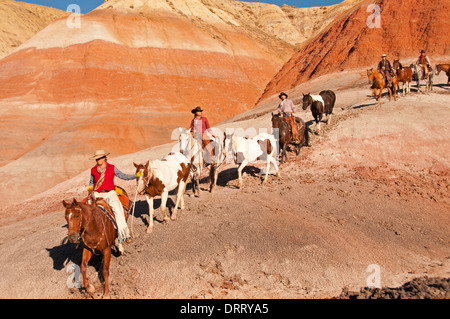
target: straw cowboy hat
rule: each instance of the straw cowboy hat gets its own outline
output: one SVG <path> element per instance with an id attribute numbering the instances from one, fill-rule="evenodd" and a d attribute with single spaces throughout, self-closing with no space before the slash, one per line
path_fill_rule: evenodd
<path id="1" fill-rule="evenodd" d="M 382 57 L 386 57 L 386 54 L 382 54 Z"/>
<path id="2" fill-rule="evenodd" d="M 191 110 L 191 113 L 195 114 L 197 112 L 203 112 L 203 111 L 200 106 L 197 106 L 197 107 Z"/>
<path id="3" fill-rule="evenodd" d="M 94 159 L 95 160 L 99 159 L 103 157 L 105 157 L 111 153 L 105 153 L 105 151 L 103 150 L 97 150 L 94 155 L 95 156 L 90 157 L 90 159 Z"/>

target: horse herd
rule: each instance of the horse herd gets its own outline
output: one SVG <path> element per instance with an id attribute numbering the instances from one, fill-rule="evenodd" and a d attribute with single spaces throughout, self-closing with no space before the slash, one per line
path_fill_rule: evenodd
<path id="1" fill-rule="evenodd" d="M 166 210 L 169 193 L 177 188 L 175 205 L 170 216 L 172 220 L 176 219 L 178 209 L 185 209 L 184 194 L 190 177 L 195 195 L 200 196 L 200 179 L 205 164 L 209 166 L 209 175 L 210 191 L 213 191 L 217 183 L 219 168 L 225 161 L 237 163 L 238 183 L 239 188 L 243 187 L 242 171 L 248 163 L 262 160 L 266 162 L 265 173 L 262 183 L 267 181 L 271 166 L 273 167 L 276 175 L 280 178 L 278 156 L 282 164 L 287 159 L 286 150 L 288 145 L 294 143 L 290 126 L 284 117 L 277 114 L 272 114 L 272 133 L 262 132 L 251 137 L 240 134 L 236 131 L 216 134 L 212 142 L 214 149 L 210 152 L 205 152 L 201 141 L 194 138 L 189 129 L 178 128 L 178 150 L 170 153 L 160 160 L 154 160 L 139 164 L 134 163 L 137 177 L 137 193 L 144 194 L 149 207 L 148 234 L 153 230 L 154 201 L 155 196 L 161 196 L 161 208 L 164 222 L 170 220 Z M 88 283 L 86 275 L 87 264 L 95 250 L 103 254 L 103 272 L 104 286 L 103 297 L 109 297 L 109 266 L 111 258 L 111 249 L 117 237 L 114 215 L 108 204 L 101 199 L 96 199 L 91 195 L 81 201 L 63 202 L 68 229 L 68 240 L 74 243 L 84 242 L 81 267 L 82 285 L 90 297 L 96 289 Z M 410 93 L 410 85 L 413 80 L 417 81 L 420 91 L 420 80 L 423 79 L 422 69 L 419 65 L 404 66 L 396 59 L 393 64 L 396 74 L 392 81 L 392 87 L 387 87 L 383 75 L 374 69 L 367 70 L 368 80 L 374 84 L 374 95 L 378 102 L 385 87 L 389 90 L 390 96 L 396 99 L 398 83 L 403 83 L 403 94 Z M 326 114 L 326 123 L 330 124 L 333 109 L 336 99 L 335 93 L 326 89 L 317 95 L 303 94 L 303 110 L 310 108 L 317 127 L 317 134 L 320 134 L 320 125 L 323 115 Z M 296 117 L 294 121 L 301 141 L 295 144 L 297 156 L 302 146 L 309 146 L 309 129 L 301 118 Z M 120 188 L 119 196 L 124 208 L 125 218 L 128 219 L 133 206 L 125 191 Z M 438 64 L 436 68 L 436 76 L 441 71 L 446 72 L 450 81 L 450 65 Z M 426 77 L 427 89 L 432 90 L 433 71 Z M 377 96 L 377 89 L 381 90 Z"/>
<path id="2" fill-rule="evenodd" d="M 389 100 L 391 100 L 393 96 L 395 101 L 397 98 L 397 90 L 399 90 L 399 84 L 402 83 L 402 95 L 405 96 L 408 92 L 410 94 L 411 82 L 416 80 L 418 92 L 420 89 L 421 81 L 424 80 L 426 84 L 426 90 L 432 91 L 434 74 L 438 75 L 441 71 L 445 72 L 448 78 L 447 84 L 449 84 L 450 78 L 450 64 L 437 64 L 435 68 L 435 72 L 431 69 L 426 77 L 425 73 L 424 66 L 417 64 L 412 64 L 408 67 L 404 67 L 399 60 L 394 60 L 392 65 L 395 73 L 391 81 L 391 86 L 387 85 L 384 75 L 377 70 L 372 68 L 367 70 L 367 75 L 369 79 L 369 84 L 373 82 L 373 94 L 378 102 L 385 87 L 389 93 Z M 377 94 L 377 90 L 379 90 L 378 96 Z"/>
<path id="3" fill-rule="evenodd" d="M 272 133 L 261 132 L 251 137 L 244 135 L 237 130 L 216 135 L 211 143 L 214 147 L 210 153 L 205 152 L 201 140 L 194 138 L 189 129 L 177 128 L 178 140 L 176 151 L 172 151 L 163 158 L 138 164 L 133 163 L 138 177 L 136 192 L 145 196 L 149 209 L 149 215 L 147 233 L 152 233 L 153 227 L 154 205 L 153 201 L 156 196 L 162 197 L 160 206 L 163 216 L 163 222 L 168 221 L 169 217 L 166 211 L 169 192 L 177 190 L 175 204 L 171 214 L 170 219 L 176 219 L 178 209 L 185 209 L 184 194 L 190 177 L 192 183 L 194 194 L 200 196 L 200 180 L 204 166 L 209 166 L 209 173 L 210 192 L 216 187 L 220 166 L 225 162 L 237 164 L 238 182 L 239 189 L 243 186 L 242 171 L 249 163 L 261 160 L 265 162 L 263 184 L 267 181 L 272 166 L 275 173 L 280 178 L 278 156 L 281 155 L 281 162 L 287 159 L 286 152 L 287 145 L 293 142 L 291 130 L 285 118 L 277 114 L 272 114 Z M 93 253 L 98 250 L 103 256 L 103 277 L 104 283 L 103 298 L 109 297 L 109 266 L 111 258 L 111 249 L 117 237 L 113 212 L 107 203 L 100 198 L 95 198 L 91 194 L 83 200 L 63 201 L 65 216 L 68 226 L 68 240 L 73 243 L 83 242 L 83 249 L 81 266 L 82 284 L 88 296 L 92 296 L 95 290 L 93 286 L 88 283 L 86 275 L 87 265 Z M 334 92 L 327 90 L 315 95 L 307 94 L 303 96 L 303 111 L 310 107 L 320 135 L 320 121 L 325 113 L 329 125 L 336 98 Z M 299 155 L 301 146 L 309 146 L 309 133 L 305 122 L 300 118 L 296 118 L 296 122 L 300 136 L 300 143 L 296 143 L 296 154 Z M 124 190 L 120 188 L 119 197 L 123 205 L 126 220 L 131 213 L 133 204 Z"/>

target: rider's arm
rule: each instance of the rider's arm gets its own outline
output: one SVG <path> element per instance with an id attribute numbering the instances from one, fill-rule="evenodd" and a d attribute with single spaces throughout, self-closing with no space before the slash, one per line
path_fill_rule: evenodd
<path id="1" fill-rule="evenodd" d="M 94 184 L 94 180 L 95 182 L 94 177 L 91 173 L 90 178 L 89 186 L 93 186 Z"/>
<path id="2" fill-rule="evenodd" d="M 137 178 L 137 175 L 135 174 L 126 174 L 122 172 L 115 166 L 114 167 L 115 176 L 116 176 L 121 179 L 126 180 L 132 180 Z"/>

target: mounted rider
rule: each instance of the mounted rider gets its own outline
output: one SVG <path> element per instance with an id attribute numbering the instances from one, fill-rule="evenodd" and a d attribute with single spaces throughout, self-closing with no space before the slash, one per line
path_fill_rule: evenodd
<path id="1" fill-rule="evenodd" d="M 425 50 L 421 50 L 420 55 L 417 61 L 417 64 L 421 67 L 422 67 L 424 71 L 423 74 L 423 78 L 421 79 L 425 79 L 428 77 L 429 73 L 431 70 L 431 64 L 429 59 L 427 55 L 425 55 Z"/>
<path id="2" fill-rule="evenodd" d="M 282 92 L 278 95 L 281 101 L 278 106 L 278 113 L 285 118 L 291 129 L 292 134 L 293 142 L 297 144 L 300 143 L 298 128 L 296 124 L 295 114 L 296 112 L 296 108 L 292 100 L 287 100 L 288 96 L 286 93 Z"/>
<path id="3" fill-rule="evenodd" d="M 93 192 L 94 198 L 103 198 L 111 207 L 115 216 L 116 224 L 117 222 L 119 243 L 128 243 L 132 240 L 130 234 L 124 214 L 123 206 L 117 194 L 114 179 L 115 176 L 124 180 L 130 180 L 137 179 L 137 174 L 127 174 L 123 173 L 115 166 L 107 162 L 107 156 L 111 153 L 107 153 L 103 150 L 97 150 L 94 155 L 90 159 L 96 160 L 96 165 L 92 168 L 88 190 L 89 193 Z"/>
<path id="4" fill-rule="evenodd" d="M 211 143 L 212 139 L 209 137 L 216 138 L 216 137 L 212 132 L 207 118 L 202 115 L 203 109 L 199 106 L 198 106 L 190 111 L 195 115 L 190 124 L 190 130 L 193 135 L 194 139 L 196 139 L 202 142 L 202 148 L 205 152 L 204 156 L 205 162 L 209 164 L 214 161 L 214 147 Z"/>
<path id="5" fill-rule="evenodd" d="M 379 63 L 377 68 L 379 72 L 380 72 L 384 75 L 387 87 L 391 86 L 392 77 L 395 76 L 395 73 L 389 61 L 386 57 L 386 54 L 382 54 L 382 59 Z"/>

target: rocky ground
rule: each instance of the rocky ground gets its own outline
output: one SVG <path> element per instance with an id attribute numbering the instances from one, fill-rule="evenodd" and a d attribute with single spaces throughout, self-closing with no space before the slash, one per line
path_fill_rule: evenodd
<path id="1" fill-rule="evenodd" d="M 206 192 L 206 178 L 201 197 L 193 197 L 191 188 L 187 190 L 186 207 L 177 220 L 163 225 L 161 212 L 156 210 L 154 233 L 146 234 L 148 207 L 143 197 L 137 197 L 135 216 L 128 221 L 135 235 L 135 241 L 125 247 L 126 255 L 111 258 L 111 298 L 378 298 L 415 297 L 448 298 L 448 280 L 450 276 L 449 162 L 449 89 L 446 85 L 437 86 L 432 93 L 414 93 L 395 102 L 383 97 L 382 103 L 376 103 L 368 94 L 366 78 L 360 77 L 355 83 L 336 90 L 338 101 L 332 123 L 318 136 L 309 111 L 300 112 L 311 130 L 311 147 L 303 149 L 297 158 L 293 152 L 289 152 L 289 161 L 281 166 L 281 179 L 270 174 L 268 184 L 262 185 L 258 163 L 249 165 L 244 171 L 244 186 L 238 190 L 236 168 L 231 164 L 224 164 L 220 173 L 218 187 L 214 193 Z M 83 294 L 71 285 L 70 278 L 81 259 L 81 248 L 66 242 L 67 231 L 61 200 L 84 196 L 88 180 L 87 172 L 3 212 L 0 236 L 0 298 L 84 298 Z M 126 172 L 132 172 L 132 161 L 143 162 L 151 155 L 164 153 L 167 146 L 110 160 Z M 94 257 L 88 269 L 88 276 L 97 289 L 96 299 L 101 297 L 101 283 L 98 274 L 101 264 L 100 257 Z M 263 106 L 252 116 L 242 116 L 250 120 L 236 122 L 247 125 L 270 122 L 270 111 Z M 380 285 L 388 290 L 365 290 L 372 273 L 372 265 L 378 266 Z M 135 182 L 119 182 L 134 197 Z M 391 290 L 410 282 L 396 293 Z"/>

